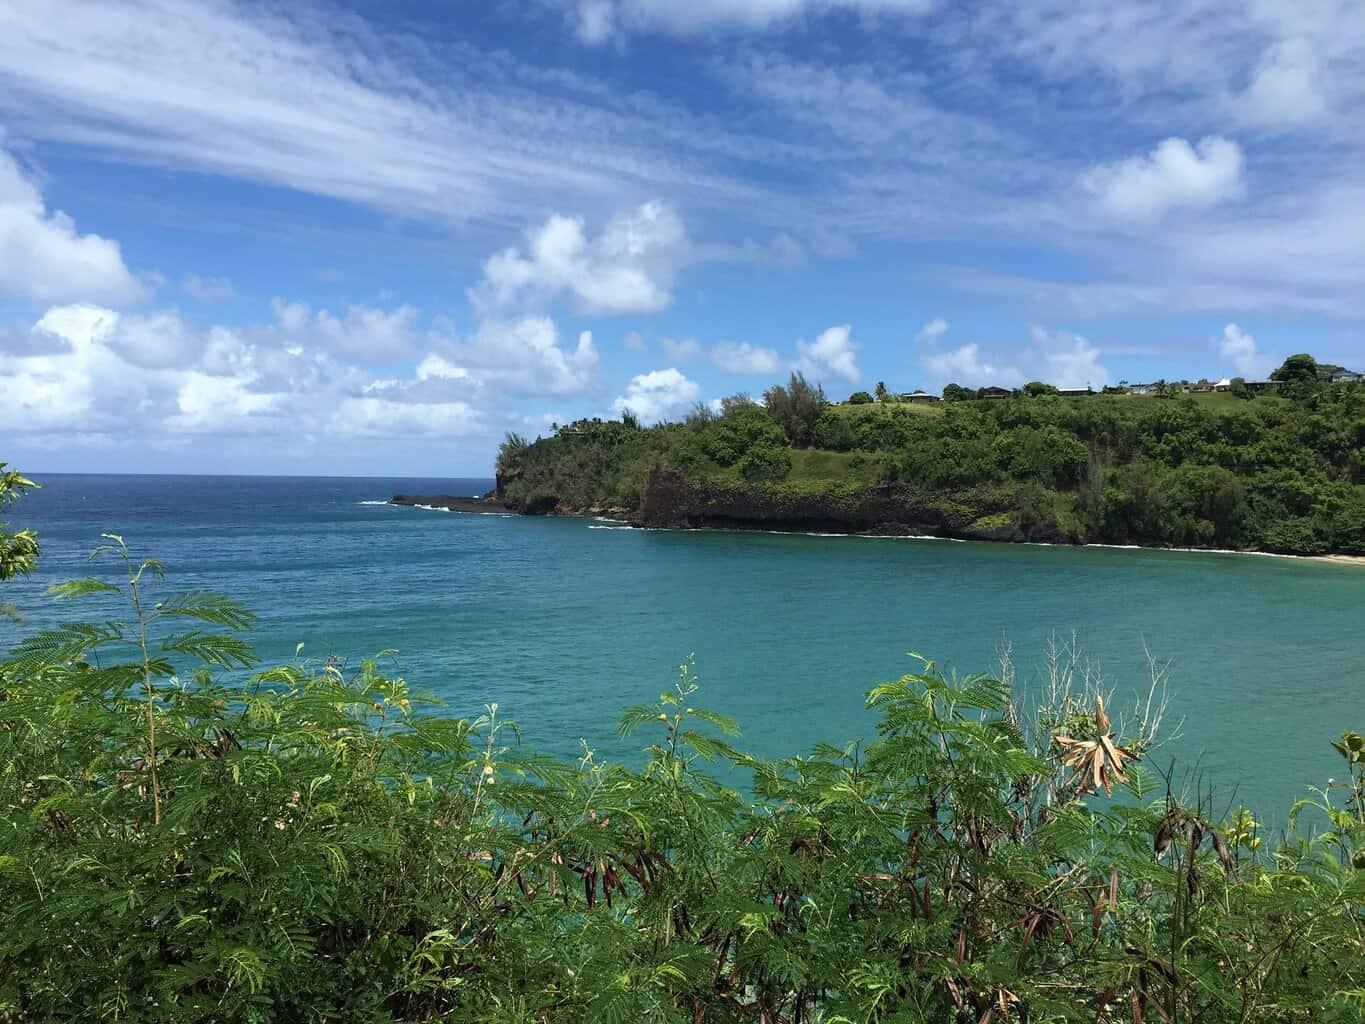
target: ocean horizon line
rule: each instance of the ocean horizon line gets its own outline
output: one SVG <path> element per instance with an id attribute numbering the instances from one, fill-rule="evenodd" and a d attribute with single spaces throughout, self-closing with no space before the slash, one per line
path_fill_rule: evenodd
<path id="1" fill-rule="evenodd" d="M 26 470 L 25 475 L 41 484 L 42 477 L 160 478 L 238 479 L 329 480 L 463 480 L 494 481 L 495 474 L 480 475 L 340 474 L 232 473 L 77 471 L 60 471 Z"/>

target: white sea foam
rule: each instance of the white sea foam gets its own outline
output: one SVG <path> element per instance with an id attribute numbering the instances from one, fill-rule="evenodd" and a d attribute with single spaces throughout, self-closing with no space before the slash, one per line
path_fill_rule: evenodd
<path id="1" fill-rule="evenodd" d="M 711 533 L 754 534 L 824 538 L 907 541 L 926 541 L 960 543 L 967 543 L 964 539 L 943 537 L 932 535 L 898 535 L 867 533 L 805 531 L 791 530 L 763 530 L 738 527 L 683 527 L 667 529 L 662 532 L 686 532 Z"/>
<path id="2" fill-rule="evenodd" d="M 387 500 L 363 500 L 356 503 L 356 504 L 364 506 L 385 506 L 391 504 L 391 502 Z"/>
<path id="3" fill-rule="evenodd" d="M 447 513 L 456 513 L 468 515 L 490 516 L 500 518 L 513 518 L 517 514 L 505 512 L 486 512 L 462 509 L 454 509 L 448 507 L 419 504 L 411 507 L 426 510 Z"/>
<path id="4" fill-rule="evenodd" d="M 970 543 L 968 539 L 925 535 L 893 535 L 866 533 L 767 530 L 715 527 L 639 527 L 617 518 L 605 516 L 592 516 L 587 529 L 616 531 L 721 533 L 744 534 L 754 533 L 772 535 L 875 540 Z M 1130 544 L 1126 545 L 1096 543 L 1081 545 L 1026 541 L 1013 543 L 1023 546 L 1084 549 L 1097 548 L 1112 550 L 1224 555 L 1244 555 L 1293 560 L 1327 561 L 1319 557 L 1246 550 L 1184 547 L 1158 547 Z M 504 512 L 481 512 L 470 510 L 464 513 L 502 518 L 515 518 L 518 513 Z M 415 505 L 419 509 L 442 512 L 452 512 L 456 510 L 439 506 Z M 356 504 L 373 506 L 392 504 L 388 501 L 366 500 Z M 979 543 L 1000 543 L 991 541 L 980 541 Z"/>
<path id="5" fill-rule="evenodd" d="M 689 532 L 703 534 L 725 533 L 743 535 L 749 534 L 825 538 L 968 543 L 963 539 L 942 537 L 931 535 L 887 535 L 860 533 L 769 530 L 764 530 L 734 527 L 640 527 L 605 517 L 593 517 L 587 529 L 602 530 L 629 530 L 641 532 L 667 532 L 674 533 Z"/>
<path id="6" fill-rule="evenodd" d="M 1046 543 L 1048 542 L 1021 542 L 1028 546 L 1036 546 L 1070 548 L 1100 548 L 1112 550 L 1123 550 L 1160 552 L 1254 556 L 1287 559 L 1314 559 L 1314 556 L 1307 556 L 1250 550 L 1185 547 L 1164 547 L 1137 545 L 1130 544 L 1126 545 L 1095 543 L 1080 545 Z"/>
<path id="7" fill-rule="evenodd" d="M 945 537 L 933 535 L 890 535 L 868 534 L 851 535 L 864 539 L 889 540 L 920 541 L 955 543 L 969 543 L 964 538 Z"/>
<path id="8" fill-rule="evenodd" d="M 925 541 L 967 543 L 963 539 L 942 537 L 931 535 L 898 535 L 867 533 L 796 531 L 788 531 L 770 530 L 754 531 L 742 529 L 734 529 L 723 532 L 743 533 L 756 532 L 773 535 L 878 540 L 909 541 Z"/>

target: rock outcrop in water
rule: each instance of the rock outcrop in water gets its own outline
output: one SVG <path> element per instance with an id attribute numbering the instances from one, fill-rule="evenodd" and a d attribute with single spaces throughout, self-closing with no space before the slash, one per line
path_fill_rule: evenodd
<path id="1" fill-rule="evenodd" d="M 445 495 L 396 495 L 389 499 L 389 504 L 429 508 L 434 508 L 457 512 L 541 515 L 575 515 L 606 516 L 625 520 L 632 517 L 633 509 L 616 506 L 591 506 L 581 508 L 569 505 L 552 496 L 543 496 L 522 504 L 510 504 L 500 499 L 495 491 L 480 497 L 465 497 Z"/>
<path id="2" fill-rule="evenodd" d="M 455 496 L 447 495 L 395 495 L 390 500 L 391 504 L 398 505 L 437 508 L 453 511 L 483 513 L 507 513 L 517 510 L 511 509 L 491 493 L 480 497 Z"/>

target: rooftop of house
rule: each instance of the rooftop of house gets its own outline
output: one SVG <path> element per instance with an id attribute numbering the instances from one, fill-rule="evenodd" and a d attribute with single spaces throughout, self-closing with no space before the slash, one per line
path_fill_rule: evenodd
<path id="1" fill-rule="evenodd" d="M 1233 387 L 1237 378 L 1222 377 L 1215 382 L 1204 377 L 1197 381 L 1183 380 L 1166 380 L 1147 382 L 1122 382 L 1118 385 L 1106 385 L 1101 390 L 1107 394 L 1130 392 L 1144 393 L 1163 385 L 1169 388 L 1204 390 L 1226 390 Z M 1322 379 L 1329 382 L 1348 382 L 1365 381 L 1365 373 L 1330 366 L 1330 372 L 1323 375 Z M 1068 396 L 1096 395 L 1097 389 L 1089 385 L 1055 386 L 1057 394 Z M 993 397 L 1016 394 L 1019 389 L 987 385 L 979 388 L 966 390 Z M 1240 382 L 1251 389 L 1271 389 L 1280 387 L 1283 382 L 1273 379 L 1245 379 Z M 939 395 L 919 389 L 913 391 L 897 393 L 899 400 L 941 400 Z"/>

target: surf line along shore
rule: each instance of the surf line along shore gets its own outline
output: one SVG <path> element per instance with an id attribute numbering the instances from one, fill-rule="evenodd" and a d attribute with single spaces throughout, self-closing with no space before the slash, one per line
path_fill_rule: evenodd
<path id="1" fill-rule="evenodd" d="M 484 496 L 416 495 L 398 494 L 389 499 L 388 504 L 460 512 L 492 514 L 522 514 L 522 510 L 513 508 L 500 501 L 492 492 Z M 1365 556 L 1338 554 L 1323 555 L 1285 555 L 1271 556 L 1294 560 L 1318 561 L 1365 568 Z M 1178 550 L 1199 553 L 1267 555 L 1267 552 L 1188 548 L 1171 549 L 1133 545 L 1135 550 Z M 623 509 L 588 509 L 579 514 L 616 513 L 609 517 L 625 523 L 631 522 Z M 851 535 L 895 537 L 893 533 L 879 534 L 875 531 L 849 531 Z M 806 531 L 760 531 L 764 532 L 799 533 Z M 1116 547 L 1113 545 L 1090 545 L 1097 547 Z M 924 537 L 920 539 L 953 539 Z M 1046 546 L 1069 546 L 1065 545 L 1041 545 Z"/>

